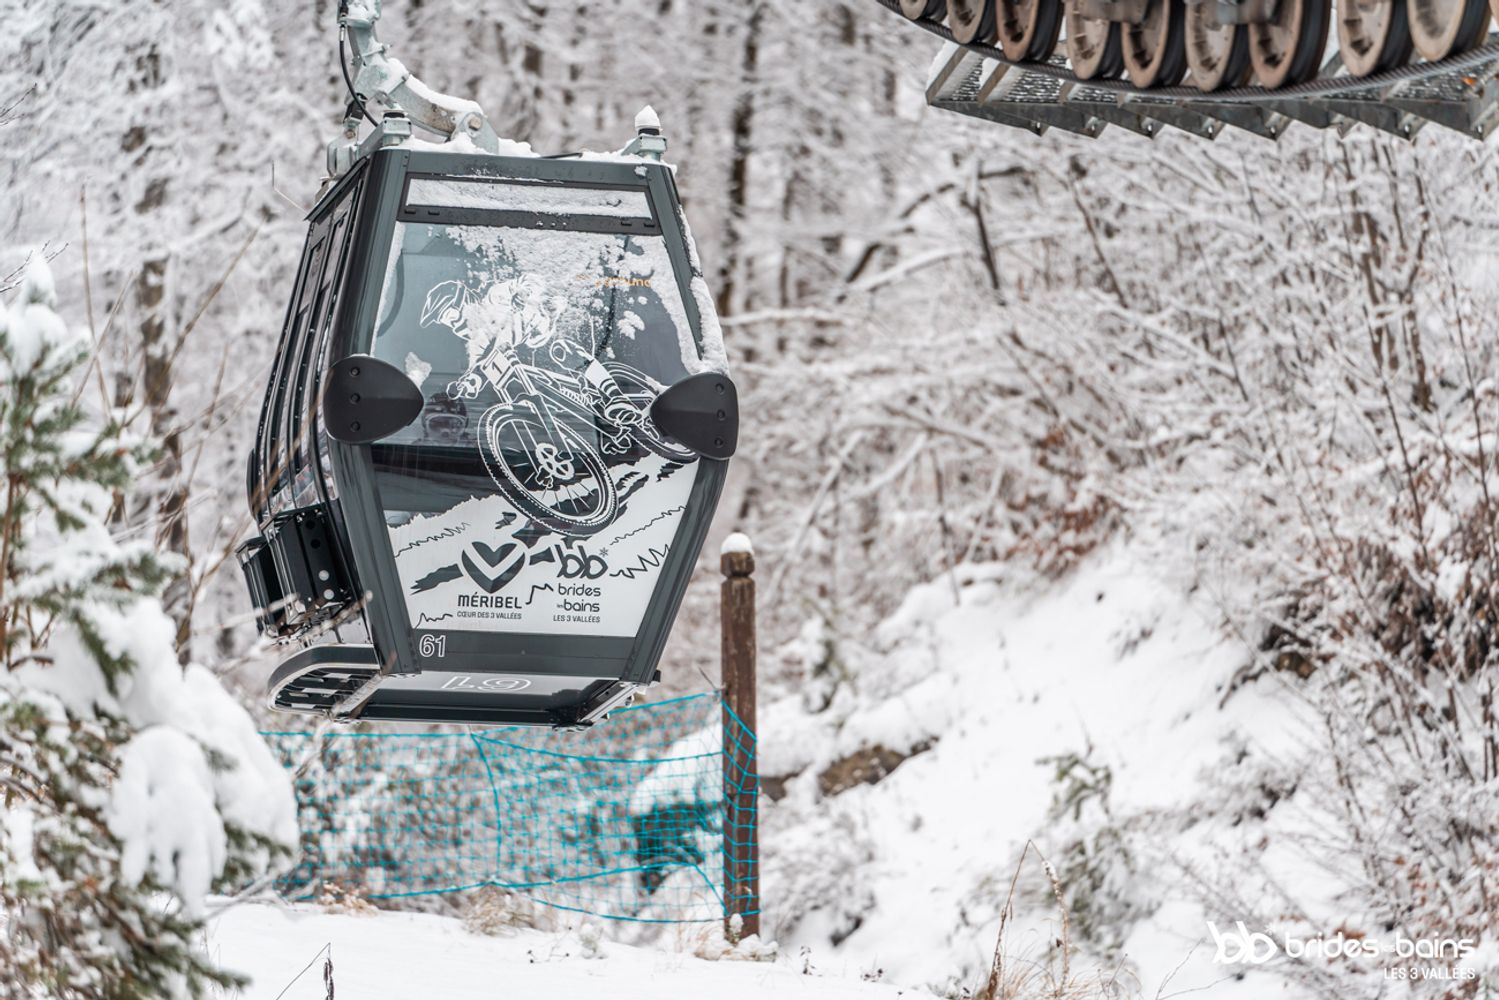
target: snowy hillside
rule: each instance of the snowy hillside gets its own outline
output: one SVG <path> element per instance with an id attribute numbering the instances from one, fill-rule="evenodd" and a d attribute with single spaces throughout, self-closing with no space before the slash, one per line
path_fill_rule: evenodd
<path id="1" fill-rule="evenodd" d="M 866 972 L 880 969 L 890 981 L 932 985 L 981 983 L 994 949 L 1000 910 L 1027 838 L 1065 875 L 1074 823 L 1047 810 L 1061 790 L 1056 759 L 1072 753 L 1111 778 L 1106 802 L 1113 817 L 1172 813 L 1210 796 L 1214 768 L 1233 745 L 1268 753 L 1287 741 L 1285 706 L 1258 690 L 1242 691 L 1219 710 L 1225 684 L 1245 657 L 1214 628 L 1211 609 L 1157 581 L 1126 552 L 1117 550 L 1094 559 L 1063 583 L 1034 592 L 1007 580 L 1003 567 L 979 567 L 917 588 L 858 655 L 857 670 L 822 713 L 809 712 L 802 697 L 785 697 L 765 712 L 763 773 L 785 778 L 784 799 L 767 807 L 766 867 L 767 932 L 789 948 L 807 946 L 829 967 Z M 1122 944 L 1119 977 L 1147 996 L 1210 987 L 1214 998 L 1279 995 L 1283 985 L 1258 978 L 1235 985 L 1226 968 L 1214 964 L 1201 902 L 1178 891 L 1141 904 L 1140 923 Z M 1009 929 L 1006 951 L 1024 961 L 1056 965 L 1057 910 L 1045 891 L 1030 891 L 1041 875 L 1033 854 L 1016 902 L 1022 920 Z M 1206 854 L 1209 843 L 1229 847 L 1230 833 L 1218 829 L 1194 849 Z M 1074 960 L 1074 971 L 1085 975 L 1099 963 Z M 864 783 L 893 764 L 887 778 Z"/>
<path id="2" fill-rule="evenodd" d="M 1245 659 L 1242 650 L 1222 638 L 1206 601 L 1188 598 L 1152 576 L 1127 549 L 1111 548 L 1054 586 L 1018 578 L 998 566 L 975 567 L 916 588 L 862 648 L 843 647 L 858 678 L 838 685 L 825 709 L 815 683 L 763 709 L 761 766 L 774 800 L 764 803 L 765 936 L 780 943 L 780 964 L 706 963 L 690 957 L 708 933 L 688 928 L 668 931 L 649 949 L 606 943 L 606 961 L 586 962 L 577 918 L 561 934 L 527 930 L 505 938 L 474 936 L 455 921 L 432 916 L 323 914 L 315 908 L 239 907 L 218 920 L 210 942 L 227 965 L 255 975 L 249 997 L 271 996 L 331 941 L 339 988 L 361 997 L 408 997 L 439 983 L 455 997 L 488 997 L 487 977 L 501 976 L 522 997 L 534 990 L 601 990 L 623 997 L 702 996 L 895 996 L 899 989 L 864 984 L 871 979 L 917 994 L 961 997 L 982 985 L 993 955 L 1002 907 L 1028 839 L 1074 889 L 1069 853 L 1101 804 L 1085 798 L 1081 823 L 1051 808 L 1067 786 L 1057 780 L 1058 761 L 1074 755 L 1107 780 L 1107 813 L 1132 837 L 1168 835 L 1177 814 L 1213 800 L 1214 770 L 1230 754 L 1272 755 L 1293 742 L 1294 721 L 1272 683 L 1238 692 L 1220 708 L 1225 685 Z M 1204 903 L 1171 867 L 1266 836 L 1264 822 L 1239 830 L 1207 822 L 1196 837 L 1180 837 L 1149 854 L 1131 842 L 1137 869 L 1126 876 L 1138 905 L 1108 918 L 1130 927 L 1114 958 L 1080 945 L 1071 927 L 1073 989 L 1116 980 L 1123 996 L 1166 996 L 1192 990 L 1219 1000 L 1300 997 L 1281 977 L 1215 965 Z M 1060 975 L 1058 911 L 1034 852 L 1021 870 L 1004 954 L 1037 985 Z M 785 654 L 816 659 L 825 649 L 810 634 Z M 316 968 L 287 997 L 322 997 Z M 623 930 L 603 922 L 604 937 Z"/>
<path id="3" fill-rule="evenodd" d="M 594 926 L 579 923 L 567 932 L 520 931 L 501 937 L 470 933 L 459 920 L 429 915 L 385 912 L 325 913 L 317 908 L 246 904 L 227 911 L 210 926 L 207 947 L 225 966 L 250 974 L 253 983 L 239 995 L 248 1000 L 322 1000 L 330 994 L 323 981 L 323 948 L 331 953 L 336 996 L 360 1000 L 497 1000 L 501 998 L 606 997 L 615 1000 L 696 1000 L 758 1000 L 794 996 L 818 1000 L 886 1000 L 914 994 L 887 985 L 805 974 L 791 961 L 704 960 L 692 955 L 692 932 L 683 932 L 680 949 L 666 952 L 598 941 Z"/>

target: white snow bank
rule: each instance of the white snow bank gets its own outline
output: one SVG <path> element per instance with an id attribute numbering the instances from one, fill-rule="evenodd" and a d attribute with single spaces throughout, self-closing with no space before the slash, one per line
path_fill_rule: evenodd
<path id="1" fill-rule="evenodd" d="M 1255 689 L 1241 691 L 1220 711 L 1222 686 L 1242 660 L 1242 652 L 1219 636 L 1212 607 L 1157 582 L 1124 552 L 1096 558 L 1064 582 L 1039 593 L 1017 593 L 978 572 L 942 579 L 917 588 L 863 650 L 846 650 L 853 676 L 823 712 L 809 711 L 801 690 L 762 707 L 761 774 L 787 780 L 782 801 L 763 804 L 763 894 L 766 930 L 789 950 L 809 947 L 819 968 L 883 969 L 891 981 L 941 988 L 954 975 L 969 988 L 981 982 L 994 948 L 1000 906 L 1024 844 L 1031 837 L 1057 862 L 1047 814 L 1056 790 L 1049 756 L 1080 753 L 1112 770 L 1111 804 L 1117 814 L 1183 805 L 1204 796 L 1231 734 L 1258 747 L 1284 746 L 1289 724 L 1283 707 Z M 1126 955 L 1146 997 L 1203 989 L 1223 978 L 1198 912 L 1180 906 L 1160 910 L 1127 941 Z M 910 756 L 883 780 L 824 797 L 817 777 L 834 762 L 875 746 Z M 1010 929 L 1016 951 L 1041 954 L 1057 928 L 1040 923 Z M 1248 993 L 1210 992 L 1213 997 L 1281 995 L 1279 983 L 1250 976 Z"/>
<path id="2" fill-rule="evenodd" d="M 599 941 L 597 926 L 581 919 L 562 934 L 520 930 L 509 936 L 472 935 L 458 920 L 428 915 L 390 912 L 367 915 L 323 913 L 317 908 L 242 904 L 213 919 L 207 947 L 227 967 L 249 974 L 253 981 L 243 1000 L 323 1000 L 322 961 L 297 978 L 325 945 L 331 946 L 337 994 L 362 1000 L 411 1000 L 422 997 L 462 1000 L 549 997 L 607 998 L 611 1000 L 699 1000 L 776 1000 L 790 996 L 819 1000 L 877 1000 L 928 995 L 881 984 L 803 974 L 799 962 L 703 961 L 691 953 L 698 944 L 710 944 L 713 928 L 682 927 L 674 939 L 684 950 L 662 951 Z"/>

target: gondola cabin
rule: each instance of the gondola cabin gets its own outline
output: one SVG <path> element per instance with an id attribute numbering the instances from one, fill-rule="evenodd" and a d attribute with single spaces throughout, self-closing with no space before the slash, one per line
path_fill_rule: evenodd
<path id="1" fill-rule="evenodd" d="M 405 141 L 373 150 L 352 164 L 315 206 L 260 418 L 246 486 L 260 534 L 238 550 L 262 631 L 291 649 L 268 685 L 273 708 L 351 719 L 576 726 L 591 724 L 650 682 L 716 504 L 737 432 L 736 397 L 669 169 L 650 155 L 560 159 L 503 156 Z"/>

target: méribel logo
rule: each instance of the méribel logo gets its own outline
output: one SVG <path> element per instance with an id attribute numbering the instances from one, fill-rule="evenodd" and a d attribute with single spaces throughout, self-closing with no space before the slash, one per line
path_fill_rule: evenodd
<path id="1" fill-rule="evenodd" d="M 1276 957 L 1280 950 L 1269 934 L 1249 931 L 1243 921 L 1237 921 L 1234 928 L 1229 930 L 1221 930 L 1211 921 L 1207 921 L 1207 927 L 1214 940 L 1216 950 L 1214 961 L 1220 964 L 1242 964 L 1258 965 L 1266 963 Z"/>

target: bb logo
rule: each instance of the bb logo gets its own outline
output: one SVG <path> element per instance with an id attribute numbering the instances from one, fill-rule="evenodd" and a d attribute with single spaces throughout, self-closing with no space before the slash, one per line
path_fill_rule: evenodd
<path id="1" fill-rule="evenodd" d="M 1220 964 L 1231 964 L 1244 963 L 1254 965 L 1264 964 L 1276 956 L 1280 950 L 1269 935 L 1259 932 L 1250 932 L 1243 921 L 1236 922 L 1235 931 L 1221 932 L 1213 922 L 1208 921 L 1207 926 L 1216 946 L 1214 961 Z"/>
<path id="2" fill-rule="evenodd" d="M 604 576 L 608 569 L 608 564 L 604 558 L 588 553 L 584 547 L 578 545 L 575 552 L 558 547 L 559 568 L 558 577 L 565 579 L 579 579 L 594 580 Z"/>

